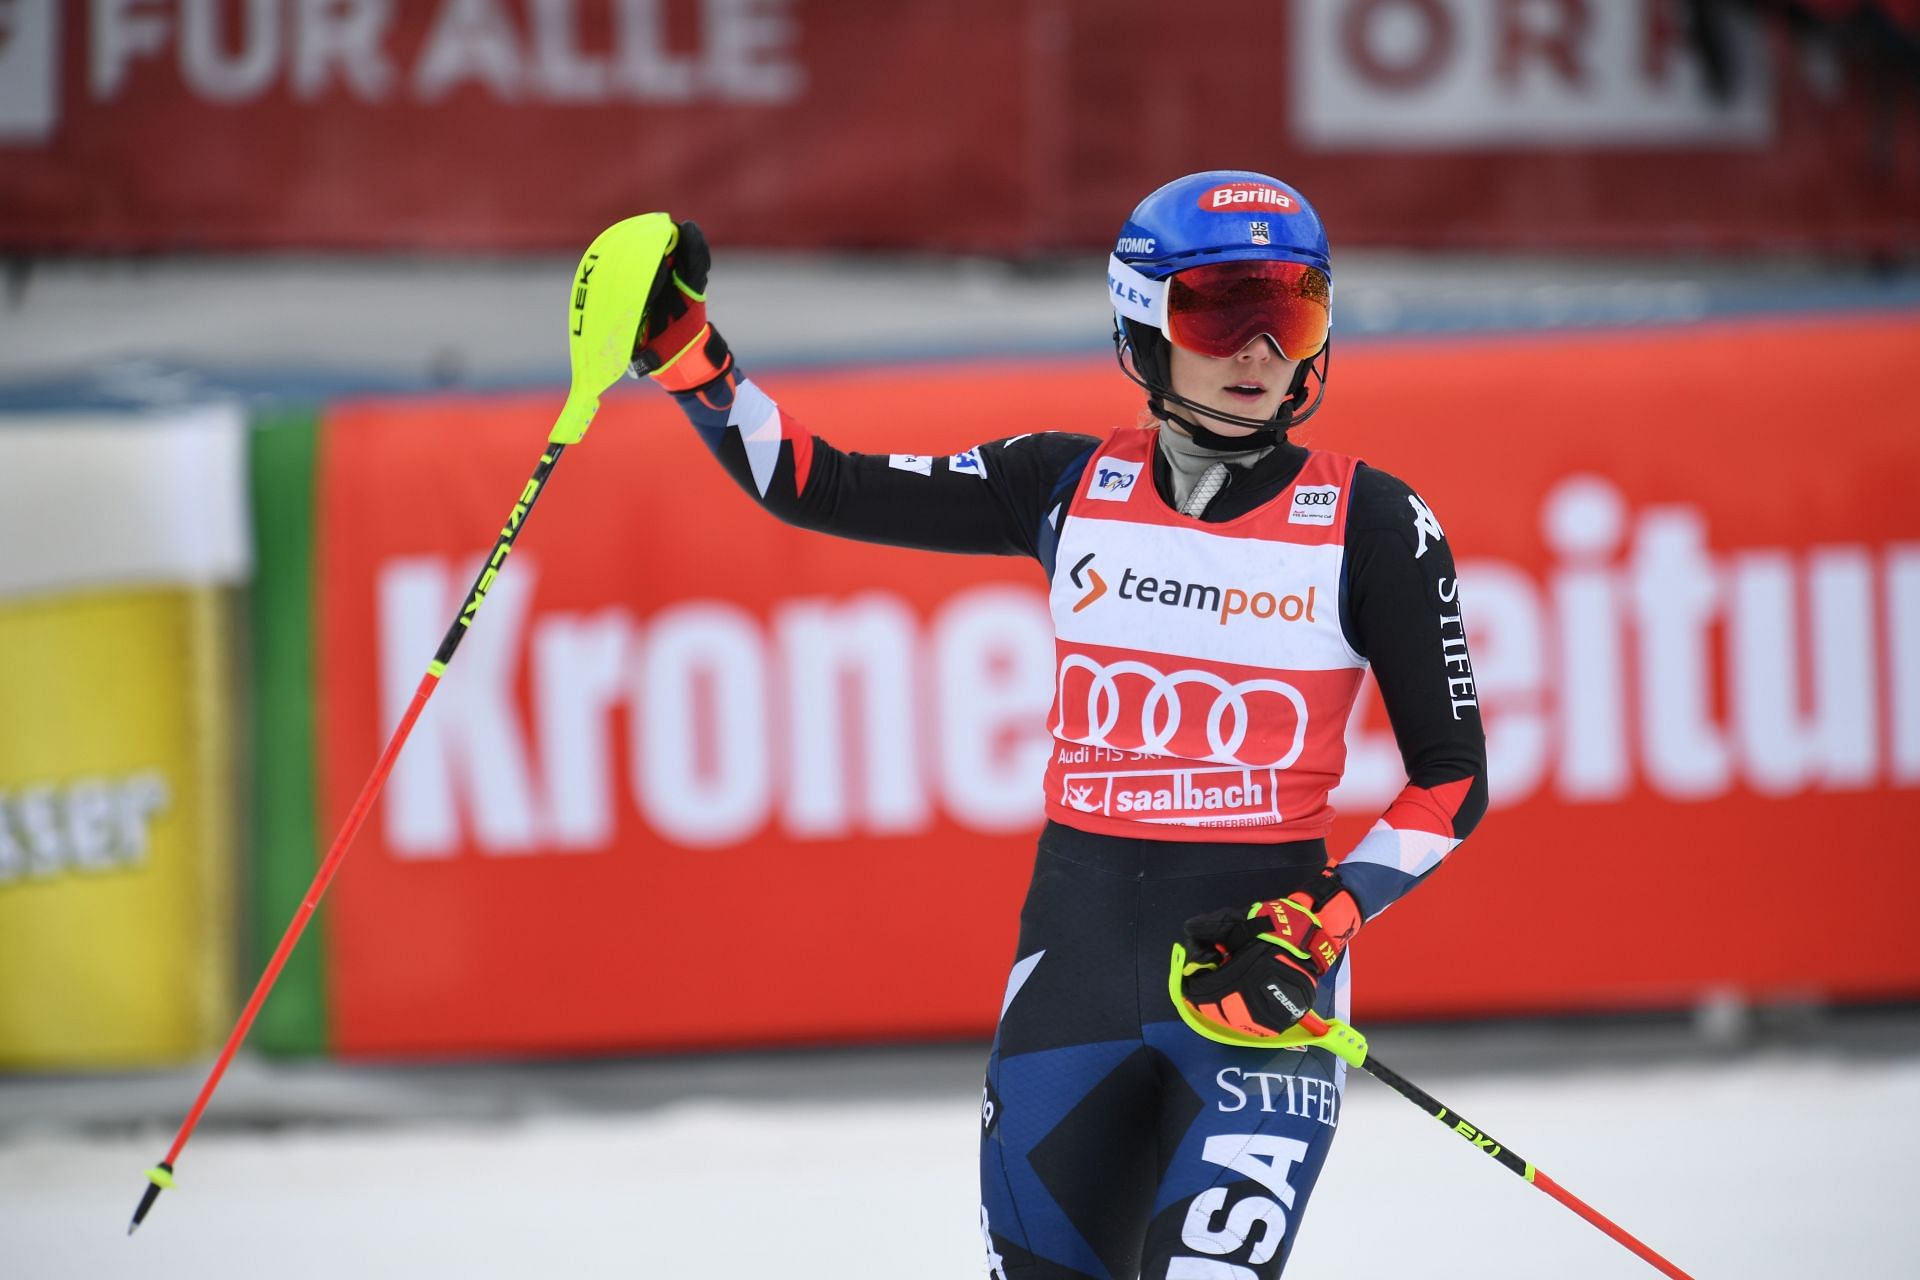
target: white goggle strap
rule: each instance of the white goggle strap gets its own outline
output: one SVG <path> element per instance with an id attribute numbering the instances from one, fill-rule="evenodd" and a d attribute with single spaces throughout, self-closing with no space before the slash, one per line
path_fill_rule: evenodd
<path id="1" fill-rule="evenodd" d="M 1110 254 L 1108 265 L 1109 300 L 1117 316 L 1143 323 L 1163 334 L 1167 334 L 1167 282 L 1149 278 Z"/>

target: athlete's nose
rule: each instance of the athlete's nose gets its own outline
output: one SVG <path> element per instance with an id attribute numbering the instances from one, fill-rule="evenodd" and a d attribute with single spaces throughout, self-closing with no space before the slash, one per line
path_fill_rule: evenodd
<path id="1" fill-rule="evenodd" d="M 1278 348 L 1270 336 L 1262 334 L 1252 339 L 1237 353 L 1236 359 L 1251 362 L 1264 362 L 1279 355 Z"/>

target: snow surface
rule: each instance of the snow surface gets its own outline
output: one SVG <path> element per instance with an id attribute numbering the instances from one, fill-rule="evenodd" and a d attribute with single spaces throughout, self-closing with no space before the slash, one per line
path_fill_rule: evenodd
<path id="1" fill-rule="evenodd" d="M 171 1128 L 111 1139 L 22 1130 L 0 1148 L 0 1277 L 42 1278 L 413 1277 L 778 1277 L 782 1280 L 906 1277 L 947 1280 L 981 1276 L 974 1169 L 977 1093 L 878 1101 L 688 1101 L 638 1112 L 258 1132 L 202 1131 L 181 1160 L 181 1189 L 165 1193 L 142 1232 L 128 1240 L 124 1226 Z M 1920 1216 L 1910 1211 L 1920 1133 L 1920 1059 L 1846 1063 L 1782 1050 L 1716 1064 L 1520 1076 L 1447 1074 L 1419 1082 L 1702 1280 L 1920 1276 Z M 1423 1280 L 1427 1278 L 1636 1280 L 1656 1272 L 1369 1079 L 1352 1077 L 1344 1122 L 1288 1272 L 1289 1280 Z"/>

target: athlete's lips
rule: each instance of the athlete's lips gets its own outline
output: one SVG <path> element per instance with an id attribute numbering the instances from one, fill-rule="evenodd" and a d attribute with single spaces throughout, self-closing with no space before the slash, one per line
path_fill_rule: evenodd
<path id="1" fill-rule="evenodd" d="M 1263 384 L 1256 381 L 1244 381 L 1226 386 L 1224 390 L 1233 395 L 1249 398 L 1256 398 L 1265 394 L 1267 390 Z"/>

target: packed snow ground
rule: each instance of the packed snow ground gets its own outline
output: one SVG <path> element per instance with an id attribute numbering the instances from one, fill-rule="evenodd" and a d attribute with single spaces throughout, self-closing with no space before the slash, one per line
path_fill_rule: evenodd
<path id="1" fill-rule="evenodd" d="M 983 1275 L 975 1204 L 975 1092 L 945 1082 L 937 1092 L 872 1100 L 707 1098 L 632 1111 L 246 1131 L 213 1128 L 197 1135 L 181 1163 L 182 1188 L 165 1194 L 137 1237 L 124 1234 L 147 1167 L 164 1149 L 172 1127 L 102 1138 L 17 1123 L 0 1145 L 0 1274 L 20 1280 L 449 1277 L 665 1277 L 960 1280 Z M 1849 1061 L 1786 1049 L 1722 1062 L 1525 1075 L 1442 1074 L 1417 1081 L 1703 1280 L 1920 1275 L 1920 1215 L 1912 1214 L 1913 1152 L 1920 1143 L 1920 1058 Z M 1344 1125 L 1305 1223 L 1289 1279 L 1639 1280 L 1653 1270 L 1366 1077 L 1350 1079 Z"/>

